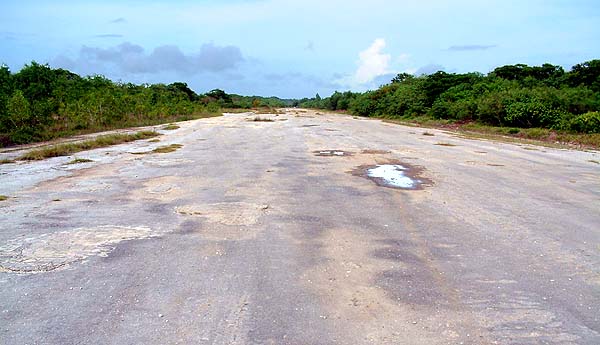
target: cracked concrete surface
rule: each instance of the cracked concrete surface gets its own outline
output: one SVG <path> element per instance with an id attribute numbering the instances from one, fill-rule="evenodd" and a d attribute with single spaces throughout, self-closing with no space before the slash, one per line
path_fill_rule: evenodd
<path id="1" fill-rule="evenodd" d="M 600 184 L 599 153 L 562 150 L 461 138 L 442 131 L 401 126 L 378 121 L 290 108 L 280 115 L 260 114 L 274 122 L 253 122 L 254 114 L 238 114 L 181 123 L 179 129 L 164 132 L 159 143 L 146 140 L 76 154 L 94 162 L 66 166 L 73 157 L 59 157 L 42 161 L 0 165 L 0 193 L 11 197 L 0 203 L 0 344 L 542 344 L 599 344 L 600 340 Z M 418 177 L 428 182 L 421 190 L 399 190 L 378 186 L 356 170 L 392 162 L 419 168 Z M 184 145 L 173 153 L 136 155 L 171 143 Z M 10 150 L 0 155 L 17 155 L 20 151 Z"/>

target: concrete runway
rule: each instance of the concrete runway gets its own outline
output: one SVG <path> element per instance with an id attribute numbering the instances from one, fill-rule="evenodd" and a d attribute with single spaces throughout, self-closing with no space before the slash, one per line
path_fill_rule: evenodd
<path id="1" fill-rule="evenodd" d="M 600 153 L 567 150 L 467 139 L 445 132 L 303 110 L 287 110 L 284 115 L 260 115 L 274 122 L 253 122 L 254 114 L 228 114 L 223 117 L 184 122 L 179 130 L 163 131 L 159 142 L 141 141 L 76 154 L 94 162 L 66 165 L 73 157 L 0 165 L 0 193 L 11 198 L 0 202 L 0 344 L 548 344 L 600 344 L 600 172 Z M 381 186 L 364 176 L 365 167 L 390 163 L 410 167 L 409 174 L 425 183 L 420 190 L 401 190 Z M 172 153 L 147 153 L 156 147 L 174 143 L 184 146 Z"/>

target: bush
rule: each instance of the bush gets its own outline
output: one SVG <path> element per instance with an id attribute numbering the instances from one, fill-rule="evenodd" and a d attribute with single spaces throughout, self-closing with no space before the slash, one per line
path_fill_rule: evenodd
<path id="1" fill-rule="evenodd" d="M 537 100 L 515 102 L 508 105 L 506 109 L 506 115 L 503 120 L 503 124 L 516 127 L 530 128 L 533 127 L 547 127 L 547 128 L 556 126 L 564 115 L 562 111 L 548 107 L 547 105 Z"/>
<path id="2" fill-rule="evenodd" d="M 589 112 L 578 116 L 571 119 L 568 124 L 569 129 L 576 132 L 585 133 L 600 133 L 600 112 L 596 111 L 597 112 Z"/>

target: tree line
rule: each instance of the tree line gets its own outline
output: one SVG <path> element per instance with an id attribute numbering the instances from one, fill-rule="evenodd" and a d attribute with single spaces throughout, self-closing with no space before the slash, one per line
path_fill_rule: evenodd
<path id="1" fill-rule="evenodd" d="M 184 83 L 135 85 L 131 83 L 114 82 L 100 75 L 83 77 L 64 69 L 56 69 L 34 62 L 24 66 L 18 73 L 12 73 L 7 66 L 0 66 L 0 147 L 49 139 L 72 134 L 133 126 L 141 126 L 188 119 L 217 114 L 224 108 L 244 108 L 297 106 L 333 110 L 346 110 L 355 115 L 407 119 L 423 117 L 453 121 L 472 121 L 488 125 L 525 128 L 538 127 L 581 133 L 600 133 L 600 59 L 574 65 L 567 73 L 562 67 L 549 64 L 530 66 L 521 64 L 498 67 L 486 75 L 479 73 L 449 73 L 441 71 L 428 75 L 416 76 L 404 73 L 399 74 L 388 83 L 374 90 L 361 93 L 349 92 L 336 92 L 325 98 L 318 96 L 298 100 L 229 94 L 217 88 L 204 94 L 197 94 Z"/>
<path id="2" fill-rule="evenodd" d="M 197 94 L 184 83 L 135 85 L 131 83 L 114 82 L 100 75 L 83 77 L 64 69 L 54 69 L 48 66 L 32 62 L 16 73 L 12 73 L 7 66 L 0 66 L 0 147 L 50 139 L 73 134 L 134 126 L 141 126 L 189 119 L 218 114 L 222 108 L 247 108 L 260 106 L 277 107 L 289 105 L 289 101 L 281 100 L 277 98 L 250 97 L 228 94 L 222 90 L 216 89 L 204 94 Z"/>
<path id="3" fill-rule="evenodd" d="M 327 98 L 316 97 L 299 101 L 299 106 L 335 110 L 347 110 L 355 115 L 407 119 L 423 116 L 439 119 L 458 121 L 474 121 L 488 125 L 527 128 L 538 127 L 582 133 L 600 133 L 600 60 L 593 60 L 573 66 L 567 73 L 561 66 L 546 64 L 540 66 L 530 66 L 521 64 L 498 67 L 486 75 L 479 73 L 449 73 L 441 71 L 428 75 L 416 76 L 404 73 L 399 74 L 389 83 L 375 90 L 362 93 L 338 92 Z"/>

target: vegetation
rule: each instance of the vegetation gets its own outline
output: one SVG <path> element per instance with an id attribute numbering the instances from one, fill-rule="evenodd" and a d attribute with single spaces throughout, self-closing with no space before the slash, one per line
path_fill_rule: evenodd
<path id="1" fill-rule="evenodd" d="M 0 201 L 4 201 L 8 199 L 8 196 L 2 195 L 0 195 Z"/>
<path id="2" fill-rule="evenodd" d="M 265 118 L 257 116 L 255 117 L 250 121 L 257 122 L 274 122 L 274 120 L 273 119 Z"/>
<path id="3" fill-rule="evenodd" d="M 171 145 L 161 146 L 155 149 L 151 152 L 156 153 L 168 153 L 173 152 L 177 150 L 182 147 L 184 146 L 180 144 L 169 144 Z"/>
<path id="4" fill-rule="evenodd" d="M 478 73 L 449 73 L 441 71 L 428 75 L 415 76 L 404 73 L 399 74 L 388 83 L 375 90 L 359 93 L 347 91 L 333 93 L 330 97 L 322 98 L 317 94 L 314 98 L 297 100 L 229 94 L 217 88 L 204 94 L 197 94 L 184 83 L 141 85 L 113 82 L 102 76 L 83 77 L 63 69 L 55 69 L 33 62 L 16 73 L 11 73 L 7 66 L 0 66 L 0 147 L 50 139 L 63 136 L 127 127 L 160 124 L 220 114 L 221 109 L 236 111 L 253 108 L 272 112 L 276 107 L 296 106 L 349 112 L 355 115 L 416 122 L 423 125 L 459 126 L 467 130 L 493 132 L 526 138 L 546 138 L 550 140 L 581 140 L 600 147 L 600 60 L 593 60 L 573 66 L 567 73 L 562 67 L 549 64 L 540 66 L 512 65 L 499 67 L 486 75 Z M 167 130 L 177 129 L 178 125 L 172 124 L 161 128 Z"/>
<path id="5" fill-rule="evenodd" d="M 118 128 L 159 124 L 220 114 L 222 91 L 214 90 L 204 95 L 198 95 L 184 83 L 145 85 L 136 85 L 128 83 L 115 83 L 101 76 L 83 77 L 63 69 L 53 69 L 48 66 L 32 62 L 13 75 L 6 66 L 0 66 L 0 147 L 43 140 L 80 133 L 86 133 Z"/>
<path id="6" fill-rule="evenodd" d="M 175 130 L 181 128 L 177 125 L 173 124 L 169 124 L 161 128 L 163 130 Z"/>
<path id="7" fill-rule="evenodd" d="M 478 73 L 457 74 L 440 71 L 429 75 L 415 76 L 403 73 L 396 76 L 389 84 L 383 85 L 376 90 L 363 93 L 337 92 L 330 97 L 307 99 L 301 101 L 299 106 L 333 110 L 346 110 L 355 115 L 405 120 L 420 119 L 420 122 L 432 120 L 448 123 L 470 123 L 507 128 L 507 134 L 530 133 L 536 129 L 540 134 L 550 130 L 554 133 L 573 134 L 577 133 L 594 134 L 600 133 L 600 60 L 593 60 L 575 66 L 567 73 L 562 67 L 546 64 L 541 66 L 513 65 L 499 67 L 486 75 Z"/>
<path id="8" fill-rule="evenodd" d="M 152 137 L 159 135 L 158 133 L 151 131 L 142 131 L 132 134 L 114 134 L 99 136 L 93 139 L 79 142 L 59 144 L 32 150 L 19 157 L 19 160 L 40 160 L 52 157 L 65 156 L 82 151 L 109 146 Z"/>
<path id="9" fill-rule="evenodd" d="M 92 162 L 94 161 L 90 159 L 80 158 L 76 158 L 67 163 L 69 165 L 84 163 Z"/>

